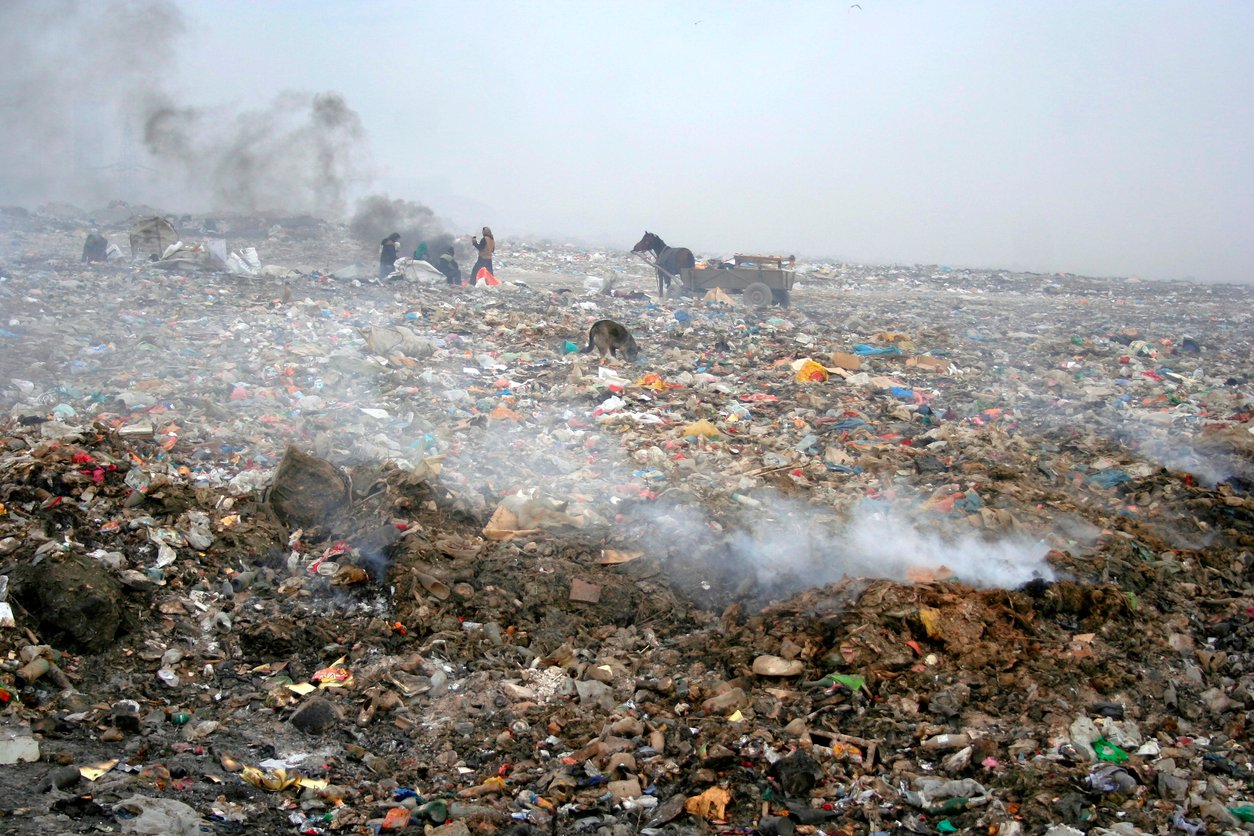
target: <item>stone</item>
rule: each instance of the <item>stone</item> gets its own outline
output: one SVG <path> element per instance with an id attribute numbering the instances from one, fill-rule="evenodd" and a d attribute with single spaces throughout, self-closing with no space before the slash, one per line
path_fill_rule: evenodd
<path id="1" fill-rule="evenodd" d="M 788 677 L 800 675 L 804 670 L 804 663 L 799 660 L 787 660 L 778 656 L 768 655 L 762 655 L 755 658 L 752 665 L 753 673 L 760 676 L 781 677 Z"/>
<path id="2" fill-rule="evenodd" d="M 745 692 L 740 688 L 731 688 L 706 700 L 702 704 L 702 711 L 707 714 L 721 714 L 746 706 L 748 701 Z"/>
<path id="3" fill-rule="evenodd" d="M 638 780 L 634 778 L 624 780 L 610 781 L 606 787 L 615 801 L 621 801 L 625 799 L 638 798 L 643 794 Z"/>
<path id="4" fill-rule="evenodd" d="M 291 717 L 289 722 L 298 729 L 308 734 L 315 735 L 321 735 L 339 723 L 342 718 L 341 714 L 334 704 L 322 697 L 312 697 L 301 705 Z"/>
<path id="5" fill-rule="evenodd" d="M 591 680 L 575 681 L 575 688 L 581 705 L 592 704 L 599 705 L 606 709 L 612 708 L 615 703 L 612 688 L 604 683 Z"/>
<path id="6" fill-rule="evenodd" d="M 0 729 L 0 765 L 9 765 L 24 762 L 34 762 L 40 759 L 40 744 L 28 731 L 9 728 Z"/>

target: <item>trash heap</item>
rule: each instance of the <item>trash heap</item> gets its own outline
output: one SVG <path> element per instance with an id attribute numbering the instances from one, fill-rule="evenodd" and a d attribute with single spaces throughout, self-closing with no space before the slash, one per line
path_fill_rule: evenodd
<path id="1" fill-rule="evenodd" d="M 503 242 L 496 255 L 501 287 L 449 289 L 438 281 L 336 278 L 338 268 L 372 255 L 345 249 L 343 230 L 317 226 L 321 238 L 239 221 L 230 253 L 255 252 L 262 267 L 246 275 L 199 261 L 78 264 L 74 230 L 49 220 L 5 214 L 0 264 L 0 659 L 0 830 L 16 833 L 952 833 L 1220 832 L 1252 829 L 1254 793 L 1248 726 L 1254 706 L 1254 534 L 1250 292 L 1246 288 L 919 267 L 802 264 L 791 308 L 750 309 L 738 301 L 624 299 L 653 282 L 626 254 Z M 582 350 L 590 323 L 608 317 L 628 326 L 643 351 L 638 363 L 598 363 Z"/>

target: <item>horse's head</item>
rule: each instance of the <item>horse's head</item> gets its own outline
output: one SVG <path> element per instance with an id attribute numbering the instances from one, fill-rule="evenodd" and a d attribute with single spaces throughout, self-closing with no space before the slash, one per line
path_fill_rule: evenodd
<path id="1" fill-rule="evenodd" d="M 637 253 L 651 251 L 655 250 L 660 242 L 660 238 L 656 234 L 646 231 L 640 241 L 635 244 L 631 251 Z"/>

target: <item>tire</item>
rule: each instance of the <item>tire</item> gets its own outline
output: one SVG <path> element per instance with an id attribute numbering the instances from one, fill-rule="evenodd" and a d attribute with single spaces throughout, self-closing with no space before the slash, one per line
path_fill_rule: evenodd
<path id="1" fill-rule="evenodd" d="M 772 296 L 775 303 L 786 308 L 790 306 L 790 293 L 788 290 L 779 289 L 775 290 L 772 290 Z"/>
<path id="2" fill-rule="evenodd" d="M 746 304 L 755 307 L 764 307 L 772 303 L 772 293 L 770 288 L 766 284 L 759 282 L 755 282 L 746 287 L 743 293 L 743 297 Z"/>

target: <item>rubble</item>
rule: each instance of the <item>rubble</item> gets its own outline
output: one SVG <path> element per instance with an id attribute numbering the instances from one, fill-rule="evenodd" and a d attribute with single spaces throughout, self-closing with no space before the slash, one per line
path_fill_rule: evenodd
<path id="1" fill-rule="evenodd" d="M 1250 829 L 1254 528 L 1250 292 L 1243 288 L 977 271 L 800 263 L 790 309 L 753 310 L 717 299 L 634 300 L 654 278 L 625 254 L 501 241 L 496 288 L 451 288 L 423 277 L 377 282 L 331 272 L 369 256 L 334 226 L 296 235 L 238 221 L 229 246 L 300 268 L 280 279 L 214 266 L 79 263 L 76 231 L 42 217 L 5 213 L 0 278 L 4 353 L 0 354 L 0 598 L 13 616 L 0 624 L 0 828 L 8 832 L 120 832 L 461 833 L 1150 832 Z M 599 366 L 576 352 L 592 321 L 624 322 L 642 347 L 640 360 Z"/>

